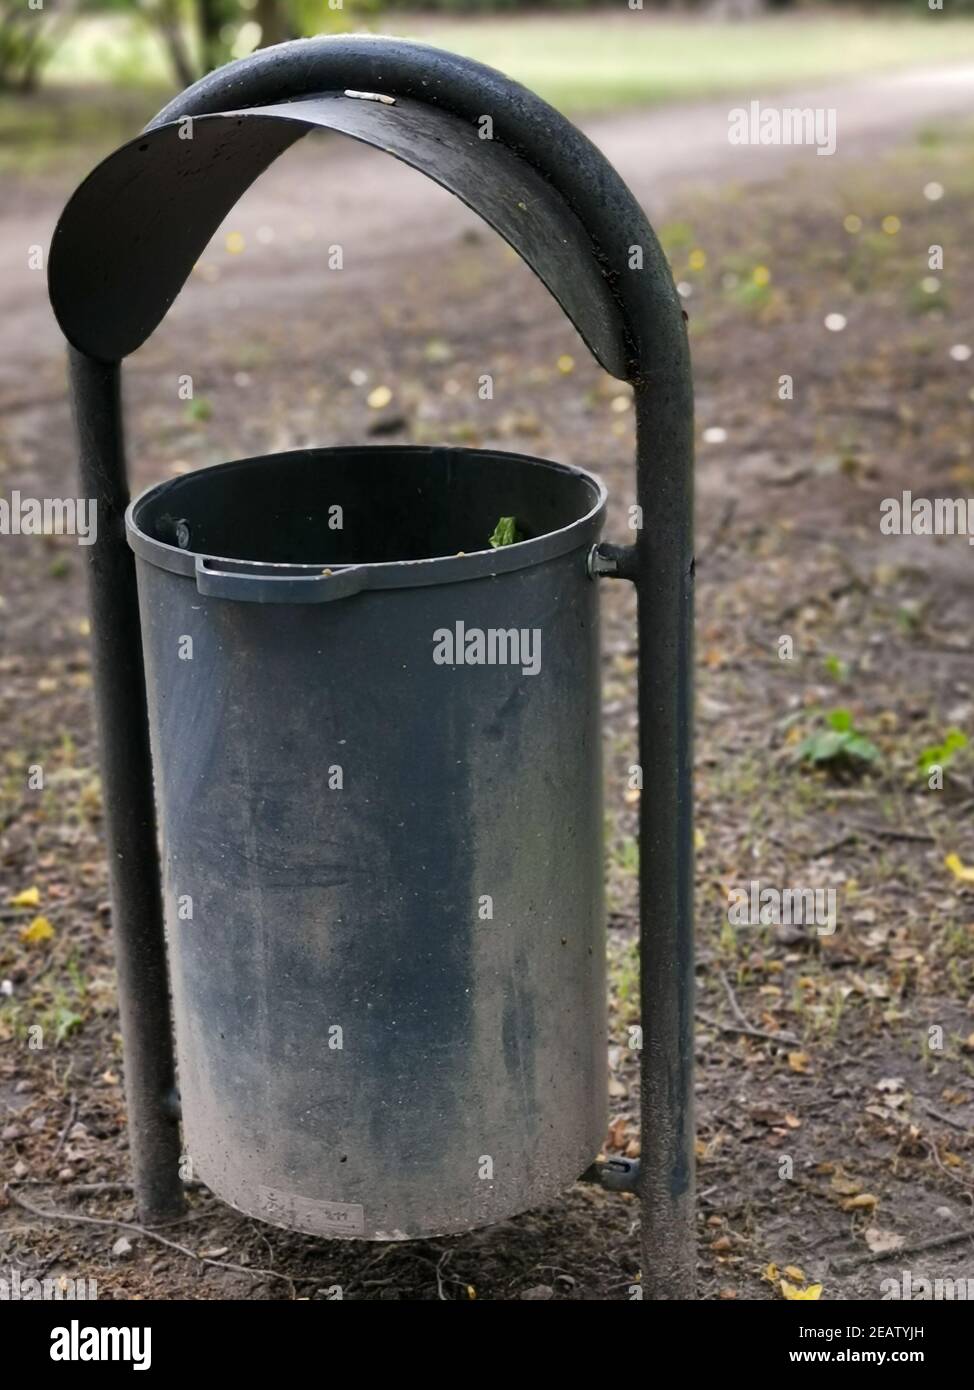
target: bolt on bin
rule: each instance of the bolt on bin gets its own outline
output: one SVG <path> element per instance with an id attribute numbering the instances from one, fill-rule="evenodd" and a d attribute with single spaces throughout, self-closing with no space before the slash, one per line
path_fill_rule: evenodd
<path id="1" fill-rule="evenodd" d="M 186 1163 L 219 1196 L 249 1216 L 323 1237 L 393 1240 L 467 1231 L 550 1201 L 581 1176 L 640 1196 L 644 1297 L 693 1296 L 691 631 L 692 627 L 692 391 L 684 315 L 658 242 L 633 196 L 593 144 L 542 100 L 492 69 L 418 43 L 356 36 L 285 43 L 224 67 L 184 91 L 138 137 L 101 162 L 70 199 L 54 234 L 48 268 L 52 306 L 67 340 L 83 485 L 100 518 L 89 567 L 94 663 L 133 1174 L 141 1219 L 160 1223 L 181 1213 Z M 602 543 L 606 490 L 593 474 L 567 464 L 498 451 L 440 446 L 320 447 L 237 460 L 167 480 L 129 502 L 120 401 L 120 365 L 158 326 L 217 226 L 256 176 L 313 128 L 332 129 L 397 156 L 456 194 L 512 245 L 552 292 L 604 370 L 633 385 L 637 430 L 635 544 Z M 640 760 L 641 1159 L 599 1161 L 607 1107 L 598 580 L 629 579 L 638 593 Z M 512 544 L 488 543 L 499 516 L 517 519 Z"/>

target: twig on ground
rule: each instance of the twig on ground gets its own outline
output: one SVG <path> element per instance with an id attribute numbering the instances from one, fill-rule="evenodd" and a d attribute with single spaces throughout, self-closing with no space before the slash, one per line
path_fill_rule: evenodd
<path id="1" fill-rule="evenodd" d="M 812 470 L 806 467 L 797 469 L 787 474 L 769 474 L 763 481 L 765 486 L 779 488 L 794 486 L 811 476 Z"/>
<path id="2" fill-rule="evenodd" d="M 71 1198 L 109 1194 L 133 1193 L 133 1184 L 128 1181 L 109 1181 L 86 1183 L 65 1183 L 55 1177 L 49 1179 L 29 1177 L 11 1180 L 7 1185 L 14 1187 L 32 1186 L 45 1187 L 57 1187 L 64 1197 Z M 199 1180 L 184 1180 L 182 1186 L 187 1190 L 202 1190 L 205 1185 Z"/>
<path id="3" fill-rule="evenodd" d="M 39 1208 L 28 1202 L 13 1190 L 13 1184 L 7 1183 L 3 1189 L 14 1203 L 40 1219 L 88 1225 L 97 1227 L 119 1229 L 156 1242 L 202 1265 L 225 1269 L 258 1279 L 267 1278 L 280 1280 L 289 1286 L 291 1297 L 295 1297 L 294 1279 L 290 1276 L 271 1270 L 240 1265 L 199 1255 L 187 1247 L 137 1223 L 95 1217 Z M 303 1278 L 301 1282 L 318 1282 L 321 1276 L 316 1276 L 312 1279 Z"/>
<path id="4" fill-rule="evenodd" d="M 944 1113 L 936 1108 L 922 1096 L 914 1096 L 915 1100 L 927 1114 L 945 1124 L 966 1134 L 970 1134 L 970 1126 Z"/>
<path id="5" fill-rule="evenodd" d="M 78 1110 L 78 1099 L 76 1093 L 72 1093 L 69 1100 L 69 1112 L 65 1123 L 60 1133 L 56 1144 L 51 1156 L 51 1163 L 57 1160 L 63 1148 L 69 1133 L 76 1119 Z"/>
<path id="6" fill-rule="evenodd" d="M 436 1276 L 438 1292 L 438 1298 L 442 1301 L 449 1301 L 446 1296 L 441 1271 L 443 1266 L 450 1257 L 452 1252 L 449 1250 L 445 1250 L 437 1263 L 436 1270 Z"/>
<path id="7" fill-rule="evenodd" d="M 735 1017 L 745 1028 L 750 1029 L 751 1025 L 740 1005 L 726 972 L 719 966 L 715 966 L 715 972 L 723 985 L 732 1011 Z"/>
<path id="8" fill-rule="evenodd" d="M 859 842 L 860 836 L 856 831 L 850 831 L 835 840 L 825 844 L 811 853 L 810 858 L 814 860 L 833 853 L 849 844 Z"/>
<path id="9" fill-rule="evenodd" d="M 922 1141 L 941 1172 L 950 1180 L 964 1188 L 965 1192 L 969 1194 L 974 1193 L 974 1189 L 969 1182 L 959 1175 L 950 1171 L 946 1166 L 940 1156 L 936 1144 L 932 1141 Z"/>
<path id="10" fill-rule="evenodd" d="M 707 1025 L 725 1033 L 741 1034 L 785 1045 L 797 1045 L 798 1040 L 794 1035 L 782 1033 L 775 1033 L 755 1028 L 748 1024 L 734 1023 L 723 1023 L 709 1016 L 698 1009 L 695 1016 Z"/>
<path id="11" fill-rule="evenodd" d="M 697 1009 L 696 1016 L 705 1023 L 725 1033 L 735 1033 L 789 1045 L 797 1045 L 798 1039 L 789 1033 L 774 1033 L 754 1027 L 748 1019 L 740 1005 L 730 981 L 725 972 L 719 965 L 711 963 L 711 967 L 723 985 L 732 1012 L 736 1020 L 735 1024 L 724 1024 Z"/>
<path id="12" fill-rule="evenodd" d="M 858 824 L 855 829 L 875 837 L 921 843 L 935 843 L 935 838 L 932 834 L 912 831 L 890 827 L 878 826 L 867 824 Z"/>
<path id="13" fill-rule="evenodd" d="M 836 1261 L 830 1260 L 830 1265 L 834 1272 L 841 1274 L 849 1273 L 861 1265 L 878 1263 L 895 1258 L 899 1261 L 904 1255 L 914 1254 L 956 1243 L 968 1238 L 974 1240 L 974 1227 L 968 1227 L 961 1231 L 944 1234 L 900 1246 L 896 1251 L 869 1252 Z"/>

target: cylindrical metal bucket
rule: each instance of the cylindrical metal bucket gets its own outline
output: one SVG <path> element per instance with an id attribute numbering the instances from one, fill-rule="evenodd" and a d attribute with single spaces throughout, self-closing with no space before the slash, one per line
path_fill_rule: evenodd
<path id="1" fill-rule="evenodd" d="M 605 491 L 588 473 L 524 456 L 452 448 L 378 447 L 311 450 L 238 461 L 170 480 L 142 494 L 125 517 L 137 564 L 155 775 L 164 852 L 164 884 L 185 1144 L 197 1177 L 247 1215 L 320 1235 L 391 1239 L 441 1234 L 490 1223 L 553 1198 L 594 1160 L 606 1130 L 606 1058 L 597 589 L 586 564 L 603 522 Z M 487 543 L 500 516 L 513 516 L 526 540 L 494 550 Z"/>

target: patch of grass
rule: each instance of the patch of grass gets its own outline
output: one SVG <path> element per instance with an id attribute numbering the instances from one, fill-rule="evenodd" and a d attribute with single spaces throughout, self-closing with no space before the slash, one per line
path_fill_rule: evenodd
<path id="1" fill-rule="evenodd" d="M 828 674 L 838 683 L 844 682 L 848 674 L 848 668 L 847 664 L 834 654 L 829 654 L 824 659 L 823 664 Z"/>
<path id="2" fill-rule="evenodd" d="M 943 928 L 941 946 L 942 954 L 949 963 L 957 959 L 962 960 L 974 959 L 974 930 L 968 924 L 949 923 Z"/>
<path id="3" fill-rule="evenodd" d="M 928 777 L 935 767 L 946 767 L 956 755 L 968 746 L 967 736 L 960 730 L 952 727 L 944 736 L 942 740 L 923 749 L 918 757 L 918 767 L 924 777 Z"/>
<path id="4" fill-rule="evenodd" d="M 773 16 L 731 25 L 697 20 L 662 20 L 647 12 L 600 14 L 452 20 L 385 17 L 380 27 L 424 40 L 499 68 L 573 116 L 718 96 L 742 96 L 869 71 L 974 58 L 974 18 L 939 18 L 934 24 L 920 17 Z M 166 52 L 158 33 L 134 15 L 88 16 L 76 22 L 46 68 L 41 92 L 29 98 L 0 96 L 0 169 L 33 172 L 70 161 L 73 152 L 91 146 L 106 152 L 143 126 L 176 88 Z M 916 148 L 922 154 L 950 139 L 950 133 L 926 127 Z"/>
<path id="5" fill-rule="evenodd" d="M 0 145 L 0 174 L 10 172 L 37 174 L 79 163 L 88 165 L 93 158 L 108 153 L 117 145 L 133 137 L 166 100 L 166 89 L 144 89 L 138 92 L 101 91 L 97 95 L 64 89 L 46 88 L 27 97 L 0 93 L 0 129 L 4 133 Z"/>
<path id="6" fill-rule="evenodd" d="M 639 845 L 634 837 L 626 837 L 619 843 L 613 846 L 611 852 L 611 860 L 623 873 L 634 875 L 638 873 L 639 863 Z"/>
<path id="7" fill-rule="evenodd" d="M 620 949 L 611 951 L 609 961 L 609 980 L 610 988 L 615 998 L 620 1019 L 623 1025 L 638 1022 L 640 1014 L 639 979 L 639 955 L 638 940 L 624 944 Z"/>
<path id="8" fill-rule="evenodd" d="M 555 105 L 576 115 L 625 107 L 720 95 L 742 94 L 876 70 L 974 57 L 974 19 L 939 16 L 934 24 L 922 16 L 770 16 L 730 25 L 711 21 L 661 19 L 650 12 L 450 19 L 385 16 L 372 27 L 417 38 L 488 63 L 531 87 Z M 90 16 L 75 23 L 47 68 L 46 80 L 52 84 L 172 87 L 172 77 L 165 48 L 156 30 L 132 15 Z"/>
<path id="9" fill-rule="evenodd" d="M 921 16 L 881 17 L 821 15 L 764 18 L 731 24 L 662 20 L 646 11 L 621 14 L 493 19 L 488 22 L 411 22 L 399 31 L 490 64 L 532 88 L 557 107 L 577 115 L 623 107 L 739 93 L 746 94 L 858 73 L 936 62 L 958 61 L 974 56 L 974 20 L 939 16 L 936 24 Z M 382 27 L 396 28 L 391 18 Z"/>
<path id="10" fill-rule="evenodd" d="M 204 423 L 212 419 L 213 409 L 212 404 L 207 397 L 195 397 L 186 404 L 184 412 L 186 420 L 193 423 Z"/>

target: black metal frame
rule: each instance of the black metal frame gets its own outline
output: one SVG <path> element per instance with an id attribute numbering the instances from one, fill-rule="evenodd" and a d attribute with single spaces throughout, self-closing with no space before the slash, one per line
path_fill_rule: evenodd
<path id="1" fill-rule="evenodd" d="M 128 499 L 119 393 L 119 364 L 160 322 L 213 231 L 249 184 L 288 146 L 316 125 L 338 130 L 394 154 L 452 190 L 509 240 L 555 295 L 602 366 L 634 388 L 637 431 L 637 499 L 645 522 L 633 547 L 600 546 L 596 571 L 634 581 L 638 593 L 640 756 L 644 785 L 640 816 L 642 1158 L 639 1169 L 644 1297 L 684 1299 L 694 1295 L 692 824 L 692 388 L 684 315 L 665 259 L 639 204 L 603 156 L 574 126 L 537 97 L 492 69 L 424 45 L 355 35 L 282 44 L 216 71 L 181 94 L 134 140 L 99 165 L 69 201 L 52 240 L 49 275 L 52 304 L 69 344 L 83 491 L 98 501 L 99 531 L 89 554 L 94 662 L 136 1202 L 143 1222 L 164 1222 L 182 1209 L 177 1106 L 135 573 L 121 518 Z M 491 140 L 478 135 L 485 114 L 493 123 Z"/>

